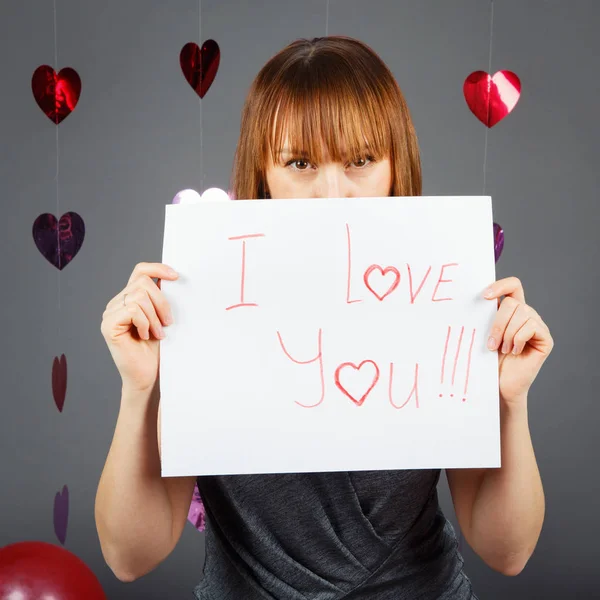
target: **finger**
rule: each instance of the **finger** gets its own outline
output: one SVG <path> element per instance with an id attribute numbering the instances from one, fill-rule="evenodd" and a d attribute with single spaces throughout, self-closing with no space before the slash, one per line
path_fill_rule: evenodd
<path id="1" fill-rule="evenodd" d="M 164 332 L 154 305 L 147 290 L 143 287 L 137 287 L 130 295 L 128 293 L 126 305 L 136 303 L 144 313 L 149 323 L 150 329 L 155 337 L 158 339 L 164 339 Z"/>
<path id="2" fill-rule="evenodd" d="M 539 321 L 535 317 L 531 317 L 518 331 L 515 335 L 514 340 L 513 354 L 521 354 L 527 345 L 537 350 L 546 355 L 550 353 L 553 347 L 554 343 L 547 326 Z"/>
<path id="3" fill-rule="evenodd" d="M 133 302 L 132 303 L 111 311 L 108 310 L 104 312 L 101 328 L 102 333 L 106 340 L 116 340 L 119 336 L 127 331 L 134 329 L 141 339 L 149 339 L 149 322 L 144 312 L 137 303 Z"/>
<path id="4" fill-rule="evenodd" d="M 507 278 L 501 279 L 493 283 L 484 293 L 484 297 L 487 299 L 491 299 L 498 298 L 503 295 L 511 297 L 525 305 L 525 298 L 524 289 L 520 280 L 516 277 L 509 277 Z"/>
<path id="5" fill-rule="evenodd" d="M 160 319 L 161 324 L 165 326 L 172 324 L 173 320 L 172 312 L 168 301 L 158 285 L 148 276 L 144 275 L 135 280 L 110 301 L 107 306 L 107 310 L 118 310 L 124 301 L 129 302 L 130 295 L 134 294 L 139 289 L 145 290 L 149 296 L 154 306 L 154 310 Z"/>
<path id="6" fill-rule="evenodd" d="M 176 271 L 166 264 L 160 263 L 155 263 L 139 262 L 134 268 L 127 284 L 129 284 L 143 276 L 147 276 L 151 278 L 156 278 L 172 280 L 177 279 L 178 275 Z"/>
<path id="7" fill-rule="evenodd" d="M 153 304 L 155 310 L 163 325 L 168 325 L 172 324 L 173 320 L 172 312 L 168 301 L 164 293 L 160 288 L 159 284 L 154 282 L 150 277 L 144 277 L 137 281 L 141 287 L 146 290 Z"/>
<path id="8" fill-rule="evenodd" d="M 125 318 L 130 319 L 130 323 L 135 327 L 140 338 L 144 340 L 149 340 L 150 336 L 150 323 L 146 315 L 142 309 L 137 303 L 134 302 L 123 307 L 123 311 L 125 314 Z"/>
<path id="9" fill-rule="evenodd" d="M 515 311 L 517 310 L 519 303 L 515 300 L 513 298 L 507 297 L 501 303 L 494 320 L 488 340 L 488 347 L 490 350 L 494 350 L 498 349 L 503 340 L 506 328 Z"/>
<path id="10" fill-rule="evenodd" d="M 533 313 L 526 304 L 519 304 L 513 313 L 506 327 L 503 338 L 502 351 L 503 355 L 509 353 L 513 347 L 515 335 L 528 320 L 533 317 Z"/>

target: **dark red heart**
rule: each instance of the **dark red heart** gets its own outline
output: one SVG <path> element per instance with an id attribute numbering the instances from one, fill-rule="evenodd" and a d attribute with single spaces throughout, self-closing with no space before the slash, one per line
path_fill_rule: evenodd
<path id="1" fill-rule="evenodd" d="M 55 533 L 60 542 L 64 545 L 66 540 L 68 523 L 69 509 L 69 493 L 68 486 L 64 484 L 62 491 L 55 494 L 54 509 L 54 527 Z"/>
<path id="2" fill-rule="evenodd" d="M 54 357 L 52 369 L 52 388 L 54 400 L 59 412 L 62 412 L 66 396 L 67 380 L 67 363 L 65 355 L 63 353 L 60 358 Z"/>
<path id="3" fill-rule="evenodd" d="M 493 223 L 494 242 L 494 246 L 495 262 L 498 261 L 502 253 L 504 245 L 504 232 L 500 225 L 496 223 Z"/>
<path id="4" fill-rule="evenodd" d="M 483 71 L 476 71 L 470 74 L 466 79 L 463 86 L 463 92 L 468 106 L 475 116 L 485 125 L 490 128 L 507 116 L 515 107 L 520 97 L 521 84 L 517 75 L 511 71 L 503 70 L 497 72 L 492 76 Z"/>
<path id="5" fill-rule="evenodd" d="M 220 63 L 220 50 L 217 42 L 211 39 L 204 42 L 201 50 L 195 42 L 190 42 L 184 45 L 180 53 L 180 65 L 186 80 L 201 98 L 204 97 L 214 80 Z"/>
<path id="6" fill-rule="evenodd" d="M 85 234 L 85 226 L 82 218 L 76 212 L 66 212 L 58 222 L 54 214 L 44 213 L 38 216 L 33 225 L 32 232 L 35 243 L 39 251 L 52 265 L 61 270 L 70 263 L 82 246 Z"/>
<path id="7" fill-rule="evenodd" d="M 69 67 L 61 69 L 58 74 L 51 66 L 42 65 L 35 70 L 32 77 L 32 89 L 35 100 L 46 116 L 57 125 L 61 122 L 76 108 L 81 92 L 81 79 L 75 70 Z"/>

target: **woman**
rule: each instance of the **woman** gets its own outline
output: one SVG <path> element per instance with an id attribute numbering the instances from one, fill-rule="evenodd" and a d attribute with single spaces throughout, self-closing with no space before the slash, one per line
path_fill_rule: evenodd
<path id="1" fill-rule="evenodd" d="M 104 558 L 121 581 L 132 581 L 153 569 L 174 549 L 185 525 L 196 479 L 207 514 L 205 576 L 195 592 L 198 599 L 367 599 L 371 600 L 428 599 L 464 600 L 476 598 L 465 573 L 454 530 L 440 509 L 436 488 L 440 469 L 161 478 L 159 451 L 159 342 L 172 318 L 159 281 L 178 277 L 165 264 L 137 264 L 126 287 L 107 304 L 101 328 L 122 378 L 122 400 L 114 437 L 99 485 L 96 503 L 96 521 Z M 347 37 L 330 37 L 293 42 L 271 59 L 258 74 L 245 101 L 233 176 L 233 195 L 239 199 L 389 196 L 420 196 L 421 172 L 417 141 L 406 103 L 389 69 L 368 46 Z M 490 335 L 489 350 L 498 352 L 501 407 L 502 469 L 446 469 L 446 473 L 461 530 L 470 546 L 491 568 L 508 575 L 520 573 L 536 546 L 544 516 L 544 494 L 529 434 L 527 418 L 527 392 L 553 345 L 550 332 L 538 314 L 526 304 L 522 285 L 515 277 L 493 282 L 486 297 L 500 306 Z"/>

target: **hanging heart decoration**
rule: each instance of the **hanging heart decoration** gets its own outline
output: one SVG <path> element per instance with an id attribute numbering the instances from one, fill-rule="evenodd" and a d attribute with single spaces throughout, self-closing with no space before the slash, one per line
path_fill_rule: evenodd
<path id="1" fill-rule="evenodd" d="M 55 494 L 54 508 L 53 517 L 55 534 L 63 546 L 66 540 L 68 523 L 69 509 L 69 493 L 68 486 L 64 484 L 62 491 Z"/>
<path id="2" fill-rule="evenodd" d="M 192 501 L 189 508 L 188 515 L 188 520 L 199 532 L 204 531 L 206 523 L 205 508 L 196 482 L 193 494 Z"/>
<path id="3" fill-rule="evenodd" d="M 204 42 L 201 49 L 196 43 L 190 42 L 184 45 L 180 52 L 180 65 L 185 78 L 190 85 L 202 99 L 209 89 L 214 80 L 217 73 L 220 61 L 220 50 L 216 41 L 211 39 Z"/>
<path id="4" fill-rule="evenodd" d="M 35 244 L 40 252 L 52 265 L 61 270 L 69 264 L 79 251 L 84 241 L 85 229 L 83 220 L 76 212 L 67 212 L 61 216 L 59 221 L 52 213 L 44 213 L 38 216 L 33 225 L 32 231 Z"/>
<path id="5" fill-rule="evenodd" d="M 55 403 L 60 413 L 62 413 L 66 395 L 67 383 L 67 362 L 66 357 L 63 353 L 60 358 L 54 356 L 52 367 L 52 390 Z"/>
<path id="6" fill-rule="evenodd" d="M 504 232 L 500 225 L 496 223 L 493 223 L 494 245 L 495 262 L 498 261 L 502 253 L 504 245 Z"/>
<path id="7" fill-rule="evenodd" d="M 51 66 L 41 65 L 33 73 L 31 85 L 35 101 L 48 118 L 57 125 L 70 115 L 78 103 L 81 91 L 81 81 L 77 72 L 69 67 L 61 69 L 57 74 Z"/>
<path id="8" fill-rule="evenodd" d="M 463 86 L 464 97 L 471 112 L 487 127 L 491 128 L 507 116 L 515 107 L 520 97 L 521 85 L 519 77 L 511 71 L 502 70 L 497 72 L 493 76 L 483 71 L 476 71 L 470 74 L 466 79 Z"/>

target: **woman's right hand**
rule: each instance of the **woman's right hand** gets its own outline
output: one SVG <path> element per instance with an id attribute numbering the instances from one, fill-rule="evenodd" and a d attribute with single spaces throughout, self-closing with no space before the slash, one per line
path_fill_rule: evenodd
<path id="1" fill-rule="evenodd" d="M 139 263 L 135 267 L 125 288 L 109 301 L 102 316 L 101 331 L 122 379 L 123 386 L 131 391 L 151 392 L 157 380 L 159 371 L 159 342 L 164 336 L 162 327 L 172 323 L 172 315 L 168 302 L 160 288 L 160 279 L 176 280 L 179 275 L 163 263 Z M 158 278 L 157 283 L 152 278 Z"/>

